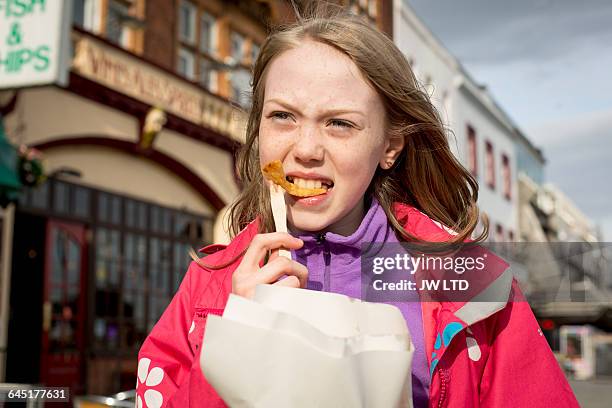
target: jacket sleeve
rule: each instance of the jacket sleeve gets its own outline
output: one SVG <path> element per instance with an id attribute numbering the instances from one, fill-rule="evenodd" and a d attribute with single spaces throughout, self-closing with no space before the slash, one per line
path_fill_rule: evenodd
<path id="1" fill-rule="evenodd" d="M 568 407 L 579 407 L 577 400 L 546 340 L 541 331 L 528 303 L 524 298 L 517 283 L 513 280 L 511 299 L 505 308 L 498 313 L 490 338 L 490 348 L 481 383 L 481 406 L 486 407 L 553 407 L 557 408 Z"/>
<path id="2" fill-rule="evenodd" d="M 169 305 L 144 342 L 138 354 L 137 391 L 136 407 L 166 407 L 179 388 L 189 375 L 194 357 L 188 338 L 193 317 L 191 296 L 194 265 L 192 264 L 186 274 L 178 290 Z"/>

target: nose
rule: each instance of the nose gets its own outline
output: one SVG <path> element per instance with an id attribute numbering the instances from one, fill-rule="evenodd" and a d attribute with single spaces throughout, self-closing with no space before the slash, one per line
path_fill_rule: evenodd
<path id="1" fill-rule="evenodd" d="M 293 148 L 293 154 L 298 161 L 304 162 L 319 161 L 323 160 L 325 150 L 323 143 L 323 138 L 316 126 L 306 125 L 305 123 L 301 128 L 296 138 Z"/>

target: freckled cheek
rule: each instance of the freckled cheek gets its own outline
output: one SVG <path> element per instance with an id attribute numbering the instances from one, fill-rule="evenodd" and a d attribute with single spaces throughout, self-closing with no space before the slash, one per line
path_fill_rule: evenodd
<path id="1" fill-rule="evenodd" d="M 340 195 L 337 197 L 344 197 L 341 200 L 355 196 L 356 194 L 360 194 L 367 189 L 371 181 L 371 175 L 367 166 L 359 166 L 354 163 L 348 164 L 344 165 L 335 165 L 334 173 L 335 175 L 335 186 L 338 187 L 337 191 Z"/>
<path id="2" fill-rule="evenodd" d="M 269 130 L 262 127 L 259 134 L 259 155 L 261 164 L 277 159 L 283 159 L 288 149 L 288 143 L 279 137 L 275 137 Z"/>
<path id="3" fill-rule="evenodd" d="M 361 149 L 356 149 L 354 144 L 353 146 L 346 146 L 341 149 L 337 149 L 333 159 L 335 169 L 338 176 L 357 182 L 369 182 L 371 177 L 372 169 L 378 165 L 378 155 L 375 147 L 371 146 Z"/>

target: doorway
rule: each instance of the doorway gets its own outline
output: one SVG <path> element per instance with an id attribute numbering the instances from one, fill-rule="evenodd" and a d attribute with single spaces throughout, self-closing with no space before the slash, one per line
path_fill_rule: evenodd
<path id="1" fill-rule="evenodd" d="M 69 386 L 74 394 L 84 392 L 84 352 L 85 344 L 86 288 L 87 252 L 84 226 L 80 224 L 48 220 L 46 227 L 45 260 L 42 306 L 41 364 L 40 369 L 42 383 L 49 386 Z"/>
<path id="2" fill-rule="evenodd" d="M 39 215 L 17 212 L 15 220 L 13 254 L 13 267 L 11 281 L 11 298 L 7 357 L 7 381 L 32 384 L 39 383 L 49 386 L 69 386 L 72 393 L 84 392 L 84 358 L 85 336 L 87 251 L 84 226 L 78 223 L 59 221 Z"/>

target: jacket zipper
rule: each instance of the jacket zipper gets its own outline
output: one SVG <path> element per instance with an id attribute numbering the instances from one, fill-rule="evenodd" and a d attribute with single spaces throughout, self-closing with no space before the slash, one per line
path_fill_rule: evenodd
<path id="1" fill-rule="evenodd" d="M 323 254 L 325 266 L 324 273 L 324 286 L 323 290 L 326 292 L 330 292 L 330 271 L 329 271 L 331 256 L 328 243 L 326 239 L 325 233 L 320 233 L 317 237 L 317 244 L 323 244 Z"/>
<path id="2" fill-rule="evenodd" d="M 440 378 L 441 382 L 440 391 L 440 395 L 437 406 L 439 408 L 441 408 L 445 399 L 447 390 L 447 374 L 446 370 L 442 369 L 439 369 L 438 371 Z"/>

